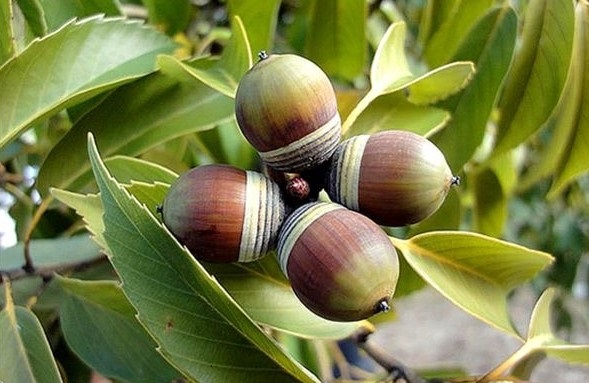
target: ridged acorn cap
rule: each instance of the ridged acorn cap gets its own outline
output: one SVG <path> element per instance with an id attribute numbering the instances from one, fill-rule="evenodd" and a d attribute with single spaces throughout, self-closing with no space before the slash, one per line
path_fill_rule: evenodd
<path id="1" fill-rule="evenodd" d="M 443 203 L 451 185 L 459 183 L 458 177 L 454 177 L 442 152 L 429 140 L 413 132 L 391 130 L 369 135 L 355 136 L 341 143 L 333 156 L 326 184 L 326 191 L 332 200 L 367 216 L 380 225 L 391 226 L 402 226 L 419 222 L 434 213 Z"/>
<path id="2" fill-rule="evenodd" d="M 314 168 L 328 160 L 335 149 L 340 139 L 341 127 L 334 90 L 328 77 L 317 65 L 305 58 L 292 54 L 279 54 L 267 55 L 261 52 L 260 59 L 240 80 L 235 99 L 235 112 L 238 124 L 245 137 L 258 152 L 265 163 L 278 170 L 288 172 L 301 172 Z"/>
<path id="3" fill-rule="evenodd" d="M 390 300 L 395 290 L 399 271 L 398 256 L 388 237 L 380 227 L 364 216 L 333 203 L 313 202 L 299 207 L 286 219 L 280 232 L 277 252 L 281 268 L 289 280 L 295 293 L 303 304 L 318 315 L 334 321 L 352 321 L 365 319 L 377 313 L 388 310 Z"/>
<path id="4" fill-rule="evenodd" d="M 186 246 L 197 259 L 210 262 L 250 262 L 258 259 L 275 249 L 279 230 L 285 217 L 285 206 L 278 185 L 260 173 L 238 169 L 227 165 L 204 165 L 192 169 L 180 176 L 171 186 L 163 202 L 162 211 L 164 224 L 182 244 Z"/>

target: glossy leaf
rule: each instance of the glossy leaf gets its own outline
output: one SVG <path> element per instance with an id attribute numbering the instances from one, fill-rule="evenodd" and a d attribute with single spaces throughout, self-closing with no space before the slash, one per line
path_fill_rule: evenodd
<path id="1" fill-rule="evenodd" d="M 357 37 L 365 35 L 365 26 L 367 10 L 367 3 L 362 0 L 322 0 L 320 1 L 313 1 L 311 13 L 308 20 L 309 24 L 304 52 L 306 57 L 318 64 L 328 75 L 348 80 L 352 80 L 361 74 L 365 64 L 367 47 L 366 39 Z"/>
<path id="2" fill-rule="evenodd" d="M 135 317 L 135 311 L 115 282 L 107 281 L 84 281 L 59 277 L 58 281 L 65 293 L 59 308 L 61 328 L 68 345 L 84 362 L 104 376 L 126 381 L 157 382 L 171 381 L 182 377 L 180 373 L 168 364 L 156 350 L 156 344 Z"/>
<path id="3" fill-rule="evenodd" d="M 348 136 L 351 129 L 358 129 L 353 126 L 360 115 L 379 97 L 402 90 L 406 91 L 410 99 L 418 103 L 429 103 L 435 100 L 443 99 L 457 92 L 468 84 L 475 67 L 469 62 L 458 62 L 449 64 L 418 77 L 410 71 L 404 49 L 406 29 L 405 23 L 397 22 L 390 26 L 380 42 L 373 59 L 370 74 L 371 87 L 367 94 L 363 97 L 349 114 L 342 125 L 342 133 Z"/>
<path id="4" fill-rule="evenodd" d="M 470 30 L 477 22 L 489 9 L 493 2 L 492 0 L 473 1 L 469 0 L 457 0 L 452 2 L 442 1 L 452 5 L 445 5 L 448 13 L 439 21 L 439 25 L 428 40 L 425 46 L 424 56 L 430 67 L 435 67 L 450 62 L 461 44 L 468 35 Z M 431 16 L 436 18 L 436 15 Z"/>
<path id="5" fill-rule="evenodd" d="M 517 29 L 517 18 L 514 10 L 507 6 L 502 8 L 495 8 L 486 13 L 470 31 L 468 36 L 462 43 L 452 60 L 467 60 L 475 63 L 477 71 L 469 85 L 460 93 L 443 102 L 438 106 L 446 108 L 452 112 L 452 118 L 447 127 L 434 136 L 433 140 L 443 151 L 450 166 L 457 173 L 471 157 L 482 141 L 490 114 L 494 106 L 501 85 L 510 65 L 515 44 Z"/>
<path id="6" fill-rule="evenodd" d="M 31 125 L 67 106 L 79 103 L 100 93 L 153 71 L 156 54 L 172 52 L 174 45 L 167 37 L 138 23 L 120 19 L 106 19 L 95 17 L 90 19 L 70 23 L 41 39 L 36 40 L 17 56 L 0 68 L 0 97 L 3 101 L 0 105 L 0 147 L 6 145 Z"/>
<path id="7" fill-rule="evenodd" d="M 570 61 L 574 26 L 574 14 L 573 3 L 569 0 L 533 0 L 528 4 L 523 26 L 522 44 L 516 55 L 499 102 L 500 116 L 498 123 L 498 133 L 495 153 L 501 153 L 518 145 L 540 128 L 548 118 L 557 103 L 565 82 Z"/>
<path id="8" fill-rule="evenodd" d="M 168 140 L 193 132 L 211 128 L 220 122 L 232 118 L 234 107 L 233 100 L 192 79 L 182 81 L 157 73 L 119 88 L 111 94 L 98 106 L 79 120 L 50 153 L 43 164 L 39 174 L 38 187 L 42 194 L 46 194 L 48 187 L 54 187 L 76 191 L 81 189 L 92 180 L 87 154 L 84 148 L 88 132 L 95 134 L 97 142 L 101 145 L 103 156 L 109 157 L 117 154 L 135 156 Z M 62 159 L 65 157 L 69 158 L 65 164 Z"/>
<path id="9" fill-rule="evenodd" d="M 239 17 L 234 17 L 232 25 L 232 37 L 224 51 L 222 56 L 218 59 L 206 58 L 202 58 L 192 62 L 188 65 L 183 63 L 172 56 L 163 56 L 158 59 L 158 64 L 165 73 L 184 71 L 215 90 L 234 99 L 239 80 L 242 76 L 252 65 L 252 60 L 251 50 L 246 32 L 242 23 Z"/>
<path id="10" fill-rule="evenodd" d="M 391 129 L 412 131 L 421 135 L 427 135 L 444 127 L 450 119 L 450 113 L 438 108 L 425 106 L 418 106 L 408 102 L 402 94 L 398 93 L 393 93 L 380 96 L 372 101 L 362 112 L 351 127 L 346 133 L 346 137 L 349 137 L 361 134 L 369 134 Z"/>
<path id="11" fill-rule="evenodd" d="M 111 260 L 123 283 L 123 290 L 138 312 L 138 318 L 157 342 L 165 358 L 188 377 L 200 381 L 316 381 L 316 379 L 291 358 L 248 317 L 225 291 L 187 251 L 171 236 L 167 230 L 111 177 L 98 156 L 93 140 L 89 139 L 89 151 L 93 170 L 100 188 L 104 211 L 104 237 L 111 255 Z"/>
<path id="12" fill-rule="evenodd" d="M 400 249 L 409 264 L 427 282 L 452 302 L 474 316 L 514 336 L 518 336 L 509 318 L 507 308 L 507 298 L 511 290 L 532 278 L 552 262 L 552 257 L 545 253 L 475 233 L 447 231 L 423 233 L 404 241 L 391 237 L 393 244 Z"/>
<path id="13" fill-rule="evenodd" d="M 0 66 L 11 57 L 13 56 L 16 50 L 14 36 L 14 32 L 11 20 L 13 13 L 13 6 L 11 0 L 0 0 Z"/>
<path id="14" fill-rule="evenodd" d="M 23 307 L 15 306 L 12 301 L 9 283 L 5 281 L 2 285 L 5 298 L 5 305 L 0 314 L 0 349 L 2 353 L 0 360 L 0 381 L 4 382 L 35 383 L 51 383 L 62 382 L 56 363 L 53 358 L 49 344 L 45 336 L 44 331 L 37 317 L 29 310 Z"/>
<path id="15" fill-rule="evenodd" d="M 250 53 L 254 56 L 263 50 L 270 52 L 272 51 L 279 9 L 281 4 L 281 0 L 268 0 L 261 2 L 257 0 L 228 0 L 227 2 L 229 13 L 232 17 L 238 16 L 242 21 L 244 28 L 247 33 L 250 46 Z"/>
<path id="16" fill-rule="evenodd" d="M 141 0 L 147 9 L 149 23 L 154 25 L 165 32 L 169 35 L 173 35 L 184 30 L 189 24 L 191 16 L 191 4 L 190 0 Z"/>

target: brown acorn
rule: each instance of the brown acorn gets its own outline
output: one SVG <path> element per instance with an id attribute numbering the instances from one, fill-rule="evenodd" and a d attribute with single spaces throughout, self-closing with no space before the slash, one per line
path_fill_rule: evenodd
<path id="1" fill-rule="evenodd" d="M 416 223 L 430 216 L 442 205 L 451 185 L 459 183 L 459 178 L 454 176 L 442 152 L 429 140 L 413 132 L 391 130 L 369 135 L 355 136 L 341 143 L 333 156 L 326 184 L 326 191 L 332 200 L 367 216 L 380 225 L 391 226 L 401 226 Z"/>
<path id="2" fill-rule="evenodd" d="M 238 124 L 245 137 L 258 152 L 263 161 L 271 167 L 281 171 L 298 173 L 314 168 L 327 161 L 336 148 L 340 138 L 341 126 L 334 90 L 328 77 L 316 64 L 300 56 L 291 54 L 280 54 L 267 55 L 261 51 L 260 59 L 241 79 L 235 96 L 235 112 Z"/>
<path id="3" fill-rule="evenodd" d="M 163 202 L 162 213 L 164 224 L 182 244 L 186 246 L 197 259 L 210 262 L 247 262 L 257 260 L 275 248 L 280 227 L 285 217 L 285 206 L 278 185 L 260 173 L 238 169 L 227 165 L 205 165 L 194 168 L 183 174 L 172 184 Z"/>
<path id="4" fill-rule="evenodd" d="M 280 232 L 277 251 L 281 267 L 291 284 L 293 291 L 305 306 L 318 315 L 334 321 L 350 321 L 361 320 L 388 309 L 398 279 L 399 269 L 398 256 L 390 240 L 381 228 L 365 216 L 334 203 L 312 202 L 299 207 L 286 219 Z"/>

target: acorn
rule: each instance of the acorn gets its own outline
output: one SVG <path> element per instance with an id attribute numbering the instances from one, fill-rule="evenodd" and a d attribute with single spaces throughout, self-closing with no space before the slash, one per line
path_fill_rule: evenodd
<path id="1" fill-rule="evenodd" d="M 397 283 L 399 272 L 399 265 L 397 253 L 390 240 L 381 228 L 365 216 L 334 203 L 320 202 L 311 202 L 300 207 L 290 214 L 284 223 L 279 235 L 277 253 L 281 268 L 289 280 L 295 294 L 304 305 L 319 316 L 336 321 L 353 321 L 365 319 L 380 312 L 387 311 Z"/>
<path id="2" fill-rule="evenodd" d="M 235 99 L 235 113 L 240 130 L 248 141 L 258 152 L 262 160 L 271 167 L 284 172 L 299 173 L 314 168 L 327 161 L 335 150 L 340 139 L 341 125 L 334 90 L 328 77 L 318 66 L 308 59 L 292 54 L 276 54 L 268 55 L 262 51 L 259 55 L 260 60 L 243 76 L 239 83 Z"/>
<path id="3" fill-rule="evenodd" d="M 257 260 L 276 248 L 279 229 L 285 218 L 285 205 L 278 185 L 260 173 L 242 170 L 231 166 L 214 164 L 196 167 L 183 174 L 171 185 L 161 208 L 164 224 L 172 233 L 197 259 L 209 262 L 248 262 Z"/>
<path id="4" fill-rule="evenodd" d="M 441 206 L 451 186 L 459 183 L 459 178 L 454 176 L 442 152 L 429 140 L 413 132 L 391 130 L 369 135 L 355 136 L 341 143 L 333 156 L 326 182 L 326 191 L 332 200 L 367 216 L 380 225 L 389 226 L 402 226 L 416 223 L 430 216 Z"/>

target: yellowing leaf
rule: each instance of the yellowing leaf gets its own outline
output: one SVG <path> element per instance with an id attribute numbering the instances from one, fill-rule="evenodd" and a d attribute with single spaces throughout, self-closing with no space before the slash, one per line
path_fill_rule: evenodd
<path id="1" fill-rule="evenodd" d="M 421 234 L 405 241 L 391 237 L 393 244 L 401 250 L 406 260 L 420 276 L 452 302 L 474 316 L 496 327 L 513 335 L 518 336 L 509 319 L 507 309 L 507 298 L 510 291 L 515 287 L 527 281 L 552 262 L 552 257 L 545 253 L 482 235 L 468 232 L 441 231 Z"/>

